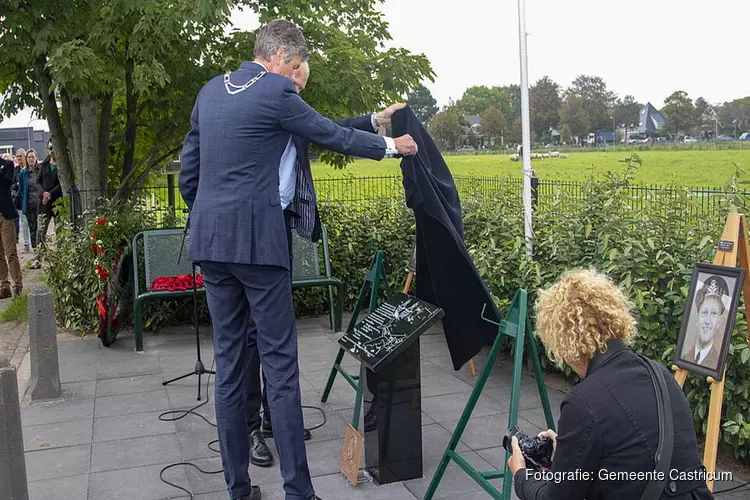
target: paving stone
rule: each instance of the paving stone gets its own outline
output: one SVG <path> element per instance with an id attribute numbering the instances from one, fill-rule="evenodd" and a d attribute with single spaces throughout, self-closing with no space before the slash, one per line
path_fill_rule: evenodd
<path id="1" fill-rule="evenodd" d="M 94 418 L 111 417 L 132 414 L 164 411 L 172 409 L 165 389 L 161 388 L 154 391 L 140 393 L 115 396 L 97 397 Z"/>
<path id="2" fill-rule="evenodd" d="M 88 486 L 89 474 L 84 474 L 53 479 L 29 482 L 28 487 L 30 500 L 47 500 L 54 499 L 77 500 L 87 500 L 88 496 Z"/>
<path id="3" fill-rule="evenodd" d="M 78 475 L 89 472 L 91 453 L 91 444 L 84 445 L 31 451 L 26 453 L 26 459 L 27 479 L 29 482 Z"/>
<path id="4" fill-rule="evenodd" d="M 21 409 L 21 416 L 24 427 L 29 426 L 48 424 L 71 421 L 85 421 L 93 418 L 94 406 L 94 400 L 73 400 L 69 401 L 42 403 L 34 403 L 26 406 Z"/>
<path id="5" fill-rule="evenodd" d="M 113 417 L 109 417 L 94 419 L 93 442 L 97 442 L 112 441 L 137 437 L 151 436 L 174 433 L 176 430 L 174 422 L 165 422 L 158 420 L 158 413 L 143 413 Z"/>
<path id="6" fill-rule="evenodd" d="M 472 387 L 467 384 L 456 377 L 446 373 L 439 375 L 422 377 L 421 384 L 421 392 L 422 398 L 450 394 L 464 393 L 472 391 Z"/>
<path id="7" fill-rule="evenodd" d="M 446 422 L 460 419 L 461 416 L 472 393 L 468 392 L 466 393 L 448 394 L 439 396 L 427 397 L 422 397 L 422 408 L 435 422 Z M 472 417 L 490 415 L 499 413 L 500 409 L 498 403 L 490 399 L 482 393 L 472 412 Z"/>
<path id="8" fill-rule="evenodd" d="M 152 375 L 127 376 L 119 378 L 99 380 L 96 383 L 96 397 L 102 397 L 140 393 L 156 390 L 162 388 L 162 379 L 160 375 Z"/>
<path id="9" fill-rule="evenodd" d="M 87 400 L 95 398 L 96 386 L 96 381 L 86 381 L 84 382 L 63 383 L 62 385 L 63 399 L 71 401 L 76 400 Z"/>
<path id="10" fill-rule="evenodd" d="M 23 431 L 24 443 L 24 450 L 29 451 L 80 445 L 86 445 L 91 443 L 92 433 L 93 419 L 85 419 L 80 421 L 75 421 L 63 422 L 24 427 Z"/>
<path id="11" fill-rule="evenodd" d="M 91 472 L 98 472 L 153 465 L 157 464 L 182 461 L 182 455 L 176 433 L 156 436 L 150 436 L 97 443 L 92 444 Z"/>
<path id="12" fill-rule="evenodd" d="M 159 500 L 177 498 L 188 498 L 184 492 L 165 483 L 160 478 L 160 471 L 169 464 L 165 463 L 153 466 L 124 469 L 113 471 L 90 473 L 89 478 L 89 493 L 88 500 Z M 164 479 L 188 489 L 188 481 L 183 465 L 164 471 Z"/>

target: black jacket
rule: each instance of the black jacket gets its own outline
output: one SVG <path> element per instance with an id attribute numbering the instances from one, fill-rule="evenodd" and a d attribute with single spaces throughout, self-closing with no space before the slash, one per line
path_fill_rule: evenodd
<path id="1" fill-rule="evenodd" d="M 39 198 L 39 202 L 41 205 L 42 195 L 45 192 L 49 192 L 51 196 L 51 201 L 50 206 L 58 199 L 62 197 L 62 190 L 58 175 L 58 169 L 57 167 L 52 171 L 49 158 L 46 158 L 39 166 L 37 177 L 38 192 Z"/>
<path id="2" fill-rule="evenodd" d="M 454 368 L 458 370 L 485 346 L 494 340 L 499 328 L 481 318 L 483 309 L 486 304 L 485 317 L 497 322 L 501 320 L 501 315 L 465 247 L 461 206 L 457 190 L 450 172 L 437 146 L 409 106 L 392 114 L 392 130 L 394 138 L 409 133 L 417 143 L 419 150 L 417 155 L 404 157 L 401 164 L 407 206 L 414 210 L 416 225 L 416 262 L 415 285 L 417 297 L 442 308 L 445 314 L 442 323 Z"/>
<path id="3" fill-rule="evenodd" d="M 14 172 L 15 166 L 13 161 L 0 159 L 0 212 L 5 219 L 9 220 L 18 218 L 18 213 L 15 207 L 11 192 L 11 188 L 14 182 Z"/>
<path id="4" fill-rule="evenodd" d="M 578 478 L 561 478 L 557 481 L 545 481 L 528 477 L 525 469 L 519 470 L 514 477 L 515 492 L 521 500 L 576 500 L 580 499 L 639 500 L 647 484 L 646 480 L 609 481 L 603 475 L 615 473 L 652 473 L 656 467 L 654 458 L 659 440 L 659 430 L 655 391 L 648 371 L 638 356 L 620 341 L 611 340 L 605 354 L 597 354 L 590 363 L 585 378 L 563 399 L 558 427 L 557 447 L 551 469 L 552 473 L 571 473 L 580 470 Z M 670 395 L 674 426 L 674 447 L 669 476 L 677 472 L 705 471 L 698 451 L 691 409 L 683 391 L 668 370 L 662 366 Z M 690 481 L 667 479 L 661 499 L 710 499 L 714 497 L 707 488 L 704 476 Z M 591 480 L 580 479 L 583 473 L 591 474 Z"/>

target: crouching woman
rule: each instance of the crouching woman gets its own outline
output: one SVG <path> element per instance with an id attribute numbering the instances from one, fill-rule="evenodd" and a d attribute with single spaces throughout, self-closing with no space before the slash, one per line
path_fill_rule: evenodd
<path id="1" fill-rule="evenodd" d="M 560 366 L 565 362 L 583 379 L 564 399 L 561 405 L 557 435 L 551 429 L 540 434 L 553 438 L 554 448 L 551 469 L 545 474 L 535 474 L 528 469 L 515 439 L 509 463 L 517 496 L 522 500 L 634 499 L 653 500 L 660 498 L 681 499 L 709 499 L 713 497 L 705 482 L 705 469 L 698 453 L 692 413 L 684 393 L 668 369 L 660 365 L 668 391 L 673 425 L 673 451 L 666 475 L 657 474 L 656 454 L 660 441 L 659 412 L 654 382 L 645 362 L 627 346 L 637 333 L 636 321 L 631 313 L 632 305 L 620 290 L 604 275 L 591 270 L 567 271 L 556 284 L 541 292 L 537 305 L 537 331 L 551 359 Z M 643 497 L 650 479 L 658 482 L 656 491 Z"/>

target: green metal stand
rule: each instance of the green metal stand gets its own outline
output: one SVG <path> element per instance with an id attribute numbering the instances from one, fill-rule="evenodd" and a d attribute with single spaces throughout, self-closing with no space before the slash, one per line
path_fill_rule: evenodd
<path id="1" fill-rule="evenodd" d="M 516 294 L 506 318 L 499 323 L 499 331 L 490 351 L 488 359 L 478 379 L 464 411 L 425 495 L 424 500 L 431 500 L 437 489 L 451 459 L 460 467 L 494 499 L 511 500 L 512 478 L 507 464 L 510 454 L 506 451 L 504 471 L 479 472 L 455 451 L 460 440 L 504 342 L 510 338 L 515 338 L 515 344 L 508 428 L 517 425 L 519 406 L 520 388 L 524 343 L 528 342 L 529 352 L 548 427 L 554 430 L 555 428 L 537 349 L 528 319 L 527 306 L 527 292 L 521 288 Z M 495 479 L 504 479 L 502 493 L 488 481 Z"/>
<path id="2" fill-rule="evenodd" d="M 351 332 L 356 325 L 361 310 L 369 293 L 370 298 L 369 309 L 370 313 L 374 312 L 378 305 L 378 296 L 381 283 L 385 285 L 386 297 L 390 296 L 390 291 L 385 270 L 383 251 L 377 251 L 371 262 L 370 266 L 365 276 L 353 313 L 345 333 Z M 363 393 L 363 377 L 359 375 L 352 375 L 343 368 L 341 364 L 346 351 L 340 347 L 331 370 L 321 401 L 325 403 L 329 397 L 336 375 L 340 374 L 356 391 L 356 397 L 352 421 L 352 427 L 358 429 Z"/>

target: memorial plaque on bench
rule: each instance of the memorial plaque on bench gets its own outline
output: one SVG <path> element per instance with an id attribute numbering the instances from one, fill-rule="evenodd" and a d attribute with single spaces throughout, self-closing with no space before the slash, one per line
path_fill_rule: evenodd
<path id="1" fill-rule="evenodd" d="M 365 382 L 363 386 L 363 400 L 367 409 L 364 418 L 365 444 L 365 467 L 377 485 L 419 478 L 423 475 L 421 409 L 420 346 L 418 337 L 445 314 L 442 309 L 399 291 L 356 325 L 339 340 L 341 346 L 362 362 L 360 376 Z"/>

